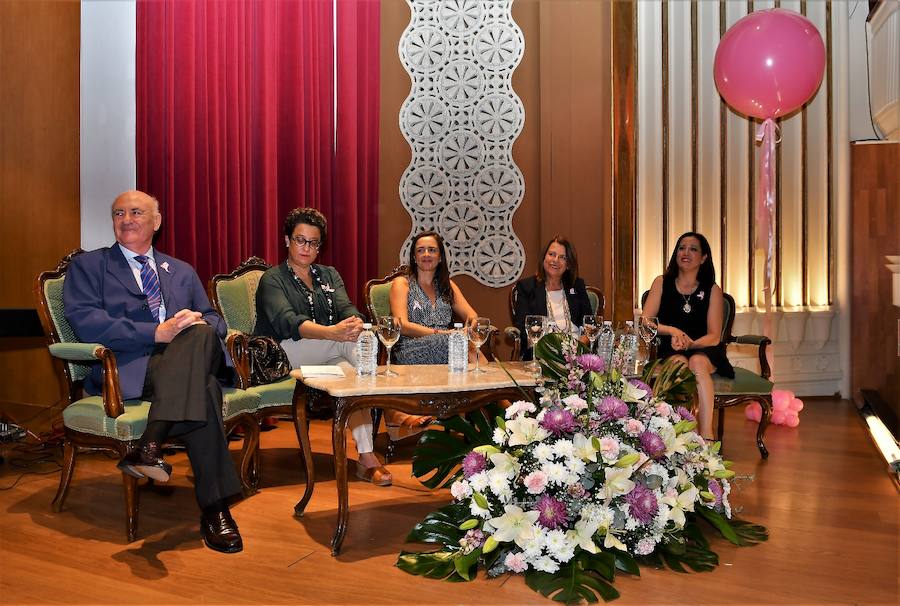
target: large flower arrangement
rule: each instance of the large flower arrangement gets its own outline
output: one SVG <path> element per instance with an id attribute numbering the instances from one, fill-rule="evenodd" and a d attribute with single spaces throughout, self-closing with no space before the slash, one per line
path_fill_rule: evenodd
<path id="1" fill-rule="evenodd" d="M 506 408 L 494 407 L 470 422 L 457 418 L 444 421 L 447 431 L 430 431 L 423 437 L 413 461 L 416 476 L 432 475 L 424 484 L 449 486 L 454 502 L 430 515 L 413 529 L 407 540 L 441 545 L 438 550 L 401 553 L 397 565 L 406 572 L 450 580 L 471 580 L 482 566 L 490 576 L 524 572 L 527 585 L 560 602 L 596 601 L 596 594 L 608 600 L 619 596 L 612 584 L 616 571 L 639 575 L 638 562 L 667 565 L 676 570 L 711 570 L 719 563 L 701 529 L 702 520 L 736 545 L 752 544 L 766 539 L 766 529 L 733 519 L 729 499 L 733 472 L 719 454 L 719 444 L 705 442 L 694 430 L 697 422 L 687 408 L 666 402 L 667 397 L 683 399 L 694 378 L 682 367 L 672 365 L 648 370 L 644 377 L 655 376 L 655 391 L 643 380 L 628 380 L 615 370 L 605 370 L 602 358 L 578 352 L 564 337 L 543 339 L 538 350 L 547 383 L 537 401 L 519 400 Z"/>

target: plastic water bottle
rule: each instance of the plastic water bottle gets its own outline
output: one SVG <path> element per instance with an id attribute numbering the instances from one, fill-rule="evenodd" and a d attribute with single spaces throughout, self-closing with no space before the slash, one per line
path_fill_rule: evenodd
<path id="1" fill-rule="evenodd" d="M 363 329 L 359 334 L 357 340 L 357 375 L 362 377 L 365 376 L 375 376 L 377 367 L 378 341 L 377 337 L 372 330 L 372 323 L 363 323 Z"/>
<path id="2" fill-rule="evenodd" d="M 461 323 L 455 323 L 448 339 L 448 368 L 450 373 L 464 373 L 467 371 L 468 359 L 468 339 Z"/>
<path id="3" fill-rule="evenodd" d="M 626 321 L 626 326 L 621 340 L 622 354 L 622 370 L 623 374 L 630 375 L 635 373 L 639 350 L 638 337 L 633 321 Z"/>
<path id="4" fill-rule="evenodd" d="M 603 326 L 598 341 L 598 354 L 605 362 L 608 368 L 611 360 L 615 341 L 615 334 L 613 330 L 611 321 L 604 321 Z"/>

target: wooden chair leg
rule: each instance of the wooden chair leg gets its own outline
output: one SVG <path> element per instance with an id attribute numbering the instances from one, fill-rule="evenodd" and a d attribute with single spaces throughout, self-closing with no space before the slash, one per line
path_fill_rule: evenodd
<path id="1" fill-rule="evenodd" d="M 717 413 L 718 413 L 717 424 L 717 439 L 724 444 L 724 428 L 725 414 L 726 408 L 718 408 Z"/>
<path id="2" fill-rule="evenodd" d="M 240 480 L 246 496 L 254 494 L 258 491 L 259 476 L 258 471 L 258 459 L 260 432 L 259 424 L 254 416 L 247 415 L 238 423 L 243 427 L 244 433 L 240 461 Z"/>
<path id="3" fill-rule="evenodd" d="M 759 402 L 762 409 L 762 413 L 757 433 L 757 446 L 763 459 L 767 459 L 769 454 L 763 439 L 772 415 L 773 402 L 771 394 L 760 397 Z"/>
<path id="4" fill-rule="evenodd" d="M 62 510 L 68 491 L 70 483 L 74 473 L 76 453 L 76 448 L 69 439 L 65 439 L 64 444 L 64 460 L 61 472 L 58 490 L 52 502 L 52 507 L 53 511 L 58 513 Z"/>
<path id="5" fill-rule="evenodd" d="M 123 472 L 123 481 L 125 497 L 126 515 L 126 529 L 127 539 L 129 543 L 135 541 L 138 519 L 139 497 L 137 487 L 138 483 L 138 479 Z"/>

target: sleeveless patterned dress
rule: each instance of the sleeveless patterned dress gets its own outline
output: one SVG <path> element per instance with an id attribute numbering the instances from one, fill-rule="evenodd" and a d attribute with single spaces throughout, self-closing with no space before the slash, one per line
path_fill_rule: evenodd
<path id="1" fill-rule="evenodd" d="M 393 349 L 394 361 L 400 364 L 448 364 L 448 334 L 433 334 L 420 337 L 410 337 L 402 336 Z M 452 314 L 452 309 L 449 303 L 439 295 L 434 306 L 431 301 L 414 278 L 410 276 L 407 302 L 408 320 L 430 328 L 445 329 L 451 326 Z"/>

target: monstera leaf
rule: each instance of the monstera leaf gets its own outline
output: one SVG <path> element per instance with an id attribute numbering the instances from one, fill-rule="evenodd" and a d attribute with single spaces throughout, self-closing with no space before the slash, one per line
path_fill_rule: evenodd
<path id="1" fill-rule="evenodd" d="M 614 555 L 605 553 L 593 555 L 583 552 L 562 566 L 555 574 L 530 570 L 525 573 L 525 582 L 530 588 L 555 601 L 567 603 L 577 603 L 583 601 L 594 603 L 598 602 L 598 594 L 605 602 L 618 598 L 620 594 L 611 584 L 614 578 L 616 564 Z"/>
<path id="2" fill-rule="evenodd" d="M 466 532 L 459 529 L 460 525 L 470 517 L 470 510 L 466 504 L 453 502 L 427 515 L 425 519 L 414 527 L 405 540 L 411 542 L 436 543 L 444 545 L 456 545 Z"/>
<path id="3" fill-rule="evenodd" d="M 412 472 L 427 487 L 433 489 L 438 487 L 447 488 L 461 476 L 461 461 L 476 446 L 491 444 L 497 416 L 503 416 L 503 408 L 496 404 L 490 404 L 480 410 L 469 413 L 466 417 L 455 416 L 434 423 L 441 426 L 445 430 L 428 430 L 423 434 L 413 455 Z"/>
<path id="4" fill-rule="evenodd" d="M 572 337 L 562 333 L 550 333 L 540 339 L 534 348 L 534 355 L 541 365 L 544 377 L 550 381 L 557 382 L 565 380 L 569 376 L 563 349 L 563 343 Z M 579 341 L 576 341 L 577 354 L 586 353 L 589 349 Z"/>
<path id="5" fill-rule="evenodd" d="M 462 577 L 458 574 L 455 562 L 458 556 L 459 549 L 453 550 L 447 549 L 429 553 L 401 552 L 395 566 L 411 574 L 433 579 L 442 579 L 453 582 L 460 582 L 470 580 Z"/>
<path id="6" fill-rule="evenodd" d="M 652 385 L 654 395 L 673 406 L 683 406 L 690 408 L 696 388 L 696 379 L 686 364 L 673 358 L 663 360 L 655 360 L 646 366 L 642 374 L 642 380 L 649 385 Z"/>

